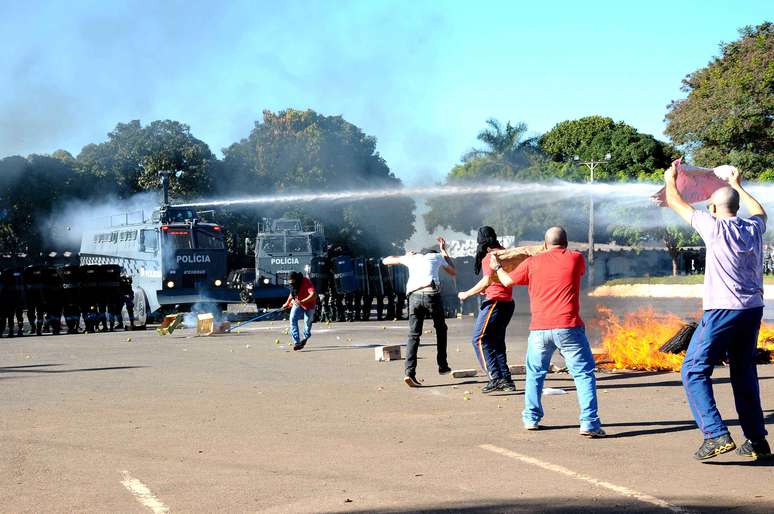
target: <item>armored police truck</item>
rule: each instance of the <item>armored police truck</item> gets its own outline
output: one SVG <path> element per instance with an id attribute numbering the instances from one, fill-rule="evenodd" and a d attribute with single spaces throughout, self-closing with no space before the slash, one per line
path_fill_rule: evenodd
<path id="1" fill-rule="evenodd" d="M 297 271 L 309 276 L 313 259 L 322 257 L 324 250 L 324 236 L 322 226 L 315 222 L 310 230 L 305 230 L 300 219 L 283 219 L 272 220 L 265 219 L 259 224 L 255 245 L 256 280 L 253 295 L 258 305 L 269 305 L 287 297 L 288 293 L 286 286 L 290 272 Z"/>
<path id="2" fill-rule="evenodd" d="M 198 303 L 223 308 L 223 304 L 239 301 L 238 294 L 224 287 L 228 275 L 227 257 L 222 230 L 219 225 L 201 221 L 195 209 L 163 205 L 147 220 L 143 211 L 124 214 L 117 222 L 114 216 L 102 228 L 84 230 L 80 253 L 81 265 L 98 264 L 116 264 L 122 267 L 124 273 L 132 277 L 135 296 L 135 314 L 140 325 L 144 324 L 146 315 L 161 313 L 177 305 L 183 311 Z"/>

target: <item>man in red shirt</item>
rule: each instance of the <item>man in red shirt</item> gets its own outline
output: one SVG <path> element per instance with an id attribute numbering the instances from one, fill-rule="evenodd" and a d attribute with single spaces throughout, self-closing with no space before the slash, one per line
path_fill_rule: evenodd
<path id="1" fill-rule="evenodd" d="M 585 327 L 580 315 L 580 282 L 585 270 L 585 261 L 580 253 L 569 250 L 566 232 L 562 227 L 550 227 L 545 234 L 544 244 L 546 251 L 528 258 L 509 274 L 502 268 L 495 255 L 490 256 L 492 267 L 504 286 L 527 285 L 530 299 L 531 320 L 526 361 L 525 406 L 522 416 L 526 430 L 537 430 L 544 414 L 541 399 L 543 385 L 553 353 L 558 347 L 575 382 L 580 410 L 580 435 L 594 438 L 606 436 L 598 415 L 594 359 L 585 332 Z"/>
<path id="2" fill-rule="evenodd" d="M 293 350 L 296 351 L 303 349 L 311 335 L 311 329 L 314 319 L 317 297 L 315 289 L 311 281 L 299 272 L 292 272 L 289 277 L 288 285 L 291 292 L 282 309 L 290 309 L 290 331 L 291 337 L 294 343 Z M 299 338 L 298 322 L 303 318 L 304 322 L 303 340 Z"/>

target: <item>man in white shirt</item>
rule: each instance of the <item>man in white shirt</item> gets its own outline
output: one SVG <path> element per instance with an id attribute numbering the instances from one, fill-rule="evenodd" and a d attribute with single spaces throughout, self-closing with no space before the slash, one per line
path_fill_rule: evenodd
<path id="1" fill-rule="evenodd" d="M 404 265 L 408 268 L 409 276 L 406 288 L 409 299 L 409 335 L 407 344 L 404 382 L 411 387 L 418 387 L 422 384 L 416 378 L 417 355 L 424 319 L 429 316 L 433 321 L 437 340 L 437 361 L 439 374 L 446 374 L 451 371 L 447 361 L 447 329 L 440 289 L 439 270 L 442 269 L 451 276 L 455 276 L 456 272 L 453 262 L 447 253 L 445 240 L 441 236 L 437 240 L 439 244 L 440 252 L 433 250 L 422 253 L 410 252 L 402 256 L 391 256 L 383 259 L 384 265 Z"/>

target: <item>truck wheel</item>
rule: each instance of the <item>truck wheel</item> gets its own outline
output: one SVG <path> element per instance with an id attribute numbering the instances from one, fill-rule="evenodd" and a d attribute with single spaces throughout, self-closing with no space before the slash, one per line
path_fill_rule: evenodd
<path id="1" fill-rule="evenodd" d="M 149 307 L 146 296 L 142 288 L 133 288 L 134 296 L 134 307 L 135 329 L 138 330 L 145 330 L 147 325 Z M 126 319 L 128 319 L 128 315 L 127 313 Z"/>
<path id="2" fill-rule="evenodd" d="M 247 304 L 251 302 L 252 298 L 250 292 L 245 289 L 240 289 L 240 300 L 243 304 Z"/>

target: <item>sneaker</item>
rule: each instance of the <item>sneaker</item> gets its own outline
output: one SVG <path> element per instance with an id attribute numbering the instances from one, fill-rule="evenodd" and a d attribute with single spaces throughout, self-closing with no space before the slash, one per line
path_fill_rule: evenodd
<path id="1" fill-rule="evenodd" d="M 765 438 L 753 441 L 751 440 L 746 440 L 742 446 L 738 448 L 736 453 L 741 456 L 751 458 L 754 460 L 763 459 L 768 459 L 772 458 L 771 448 Z"/>
<path id="2" fill-rule="evenodd" d="M 693 457 L 698 460 L 706 460 L 731 451 L 735 449 L 736 445 L 729 434 L 725 434 L 714 438 L 706 438 Z"/>
<path id="3" fill-rule="evenodd" d="M 306 344 L 306 338 L 298 343 L 294 344 L 293 349 L 294 351 L 298 351 L 304 348 Z"/>
<path id="4" fill-rule="evenodd" d="M 499 390 L 500 384 L 500 380 L 498 379 L 491 379 L 480 391 L 484 394 L 488 394 L 493 392 Z"/>
<path id="5" fill-rule="evenodd" d="M 438 371 L 439 375 L 445 375 L 451 373 L 451 368 L 447 366 L 442 366 L 444 367 L 439 367 Z"/>
<path id="6" fill-rule="evenodd" d="M 516 392 L 516 387 L 513 381 L 511 380 L 502 379 L 500 382 L 499 386 L 499 390 L 505 392 Z"/>
<path id="7" fill-rule="evenodd" d="M 421 387 L 422 384 L 418 381 L 414 375 L 406 375 L 404 378 L 404 383 L 405 383 L 410 387 Z"/>
<path id="8" fill-rule="evenodd" d="M 607 435 L 605 431 L 601 428 L 597 428 L 595 429 L 581 429 L 579 433 L 582 436 L 590 438 L 603 438 Z"/>
<path id="9" fill-rule="evenodd" d="M 523 422 L 524 429 L 530 431 L 536 431 L 540 429 L 540 425 L 536 422 Z"/>

